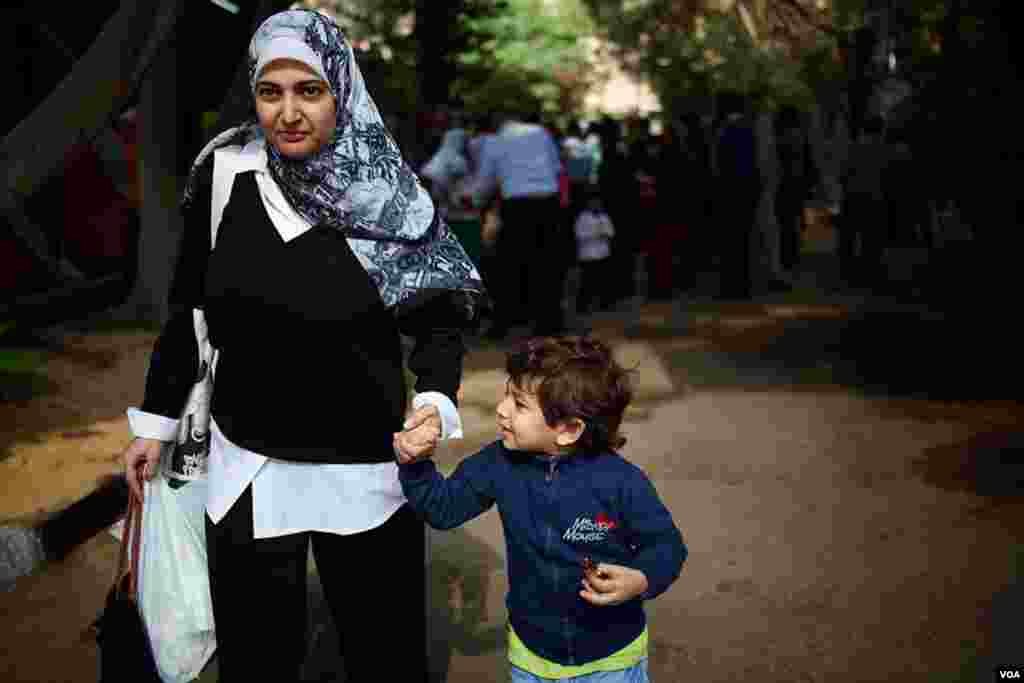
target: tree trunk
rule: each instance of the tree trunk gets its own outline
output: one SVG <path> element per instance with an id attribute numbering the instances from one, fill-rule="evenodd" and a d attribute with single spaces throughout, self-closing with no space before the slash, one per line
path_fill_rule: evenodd
<path id="1" fill-rule="evenodd" d="M 60 278 L 72 275 L 51 251 L 43 230 L 28 220 L 21 208 L 22 200 L 40 189 L 47 180 L 63 170 L 67 151 L 77 142 L 94 139 L 104 130 L 140 85 L 164 43 L 170 36 L 184 8 L 184 0 L 126 0 L 108 21 L 90 47 L 76 62 L 67 77 L 24 119 L 15 126 L 0 142 L 0 161 L 5 183 L 0 192 L 4 212 L 19 239 L 28 245 L 43 266 Z M 47 297 L 36 295 L 32 306 L 46 308 Z M 54 295 L 59 298 L 62 294 L 55 290 Z"/>
<path id="2" fill-rule="evenodd" d="M 415 34 L 418 47 L 418 67 L 421 75 L 420 90 L 420 101 L 429 108 L 435 108 L 446 103 L 453 76 L 450 68 L 451 56 L 447 47 L 454 23 L 463 3 L 463 0 L 454 0 L 439 3 L 434 0 L 416 0 L 416 11 Z"/>
<path id="3" fill-rule="evenodd" d="M 142 87 L 139 100 L 140 132 L 138 146 L 139 181 L 141 190 L 140 223 L 137 271 L 134 290 L 119 316 L 134 320 L 162 323 L 168 318 L 168 295 L 173 266 L 183 228 L 182 218 L 178 209 L 181 193 L 178 158 L 181 147 L 178 133 L 177 50 L 173 40 L 165 46 Z"/>
<path id="4" fill-rule="evenodd" d="M 165 322 L 169 314 L 167 299 L 183 225 L 178 209 L 183 188 L 178 169 L 189 166 L 190 159 L 181 159 L 183 144 L 178 138 L 179 122 L 183 109 L 177 88 L 179 58 L 173 41 L 167 47 L 143 87 L 140 99 L 142 130 L 139 147 L 140 181 L 143 193 L 138 267 L 135 288 L 129 300 L 117 314 L 118 318 L 161 323 Z M 243 49 L 240 63 L 219 111 L 218 131 L 244 121 L 251 103 L 248 82 L 248 60 Z M 267 17 L 291 5 L 287 0 L 261 0 L 245 11 L 238 24 L 240 28 L 248 27 L 250 35 Z"/>
<path id="5" fill-rule="evenodd" d="M 0 155 L 6 187 L 20 197 L 30 196 L 49 178 L 63 168 L 66 150 L 83 138 L 92 139 L 111 122 L 113 117 L 137 89 L 153 60 L 169 36 L 183 9 L 185 0 L 125 0 L 84 55 L 77 61 L 69 74 L 38 107 L 7 134 L 0 145 Z"/>

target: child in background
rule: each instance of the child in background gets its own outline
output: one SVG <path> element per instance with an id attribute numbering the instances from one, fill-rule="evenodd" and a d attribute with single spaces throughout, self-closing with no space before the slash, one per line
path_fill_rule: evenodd
<path id="1" fill-rule="evenodd" d="M 645 473 L 615 452 L 626 442 L 619 432 L 623 414 L 632 396 L 626 373 L 605 345 L 588 337 L 534 338 L 508 354 L 505 393 L 496 410 L 499 440 L 464 460 L 447 480 L 436 470 L 427 445 L 412 457 L 400 456 L 399 478 L 410 506 L 434 528 L 451 530 L 497 505 L 504 529 L 509 577 L 508 612 L 508 646 L 512 682 L 587 681 L 599 676 L 602 683 L 645 683 L 647 678 L 648 630 L 643 603 L 663 593 L 678 577 L 687 553 L 682 536 Z"/>
<path id="2" fill-rule="evenodd" d="M 614 301 L 609 285 L 614 282 L 614 274 L 609 271 L 611 263 L 611 240 L 615 233 L 614 227 L 602 204 L 600 196 L 595 185 L 587 188 L 587 203 L 575 221 L 574 229 L 577 251 L 577 259 L 580 265 L 580 284 L 576 301 L 577 313 L 588 314 L 596 303 L 596 310 L 608 309 Z"/>

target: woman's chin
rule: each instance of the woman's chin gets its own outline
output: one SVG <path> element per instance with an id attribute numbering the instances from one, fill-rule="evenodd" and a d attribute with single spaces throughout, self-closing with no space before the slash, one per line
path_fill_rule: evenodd
<path id="1" fill-rule="evenodd" d="M 275 145 L 281 156 L 287 159 L 295 161 L 301 161 L 309 158 L 315 154 L 318 149 L 313 149 L 311 145 L 305 142 L 292 144 L 284 143 L 279 143 Z"/>

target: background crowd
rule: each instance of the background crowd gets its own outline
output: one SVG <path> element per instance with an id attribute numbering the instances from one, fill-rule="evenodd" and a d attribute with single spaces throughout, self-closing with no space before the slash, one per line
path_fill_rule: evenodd
<path id="1" fill-rule="evenodd" d="M 825 165 L 812 147 L 809 115 L 791 106 L 764 113 L 738 92 L 722 92 L 716 100 L 714 117 L 692 113 L 672 118 L 545 118 L 535 112 L 503 112 L 474 115 L 452 108 L 440 118 L 435 140 L 427 144 L 419 166 L 442 210 L 483 273 L 497 304 L 490 336 L 500 340 L 512 326 L 530 324 L 538 334 L 564 327 L 567 317 L 613 308 L 632 300 L 669 300 L 698 291 L 725 300 L 746 300 L 763 293 L 788 291 L 798 279 L 810 205 L 837 230 L 836 271 L 827 286 L 838 291 L 886 294 L 898 284 L 888 277 L 886 254 L 897 248 L 934 249 L 937 206 L 907 185 L 915 157 L 902 129 L 887 129 L 883 118 L 868 118 L 836 163 Z"/>

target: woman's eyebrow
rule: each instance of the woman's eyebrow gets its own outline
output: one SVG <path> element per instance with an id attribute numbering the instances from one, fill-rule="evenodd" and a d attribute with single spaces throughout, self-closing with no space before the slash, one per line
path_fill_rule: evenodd
<path id="1" fill-rule="evenodd" d="M 292 84 L 293 87 L 304 87 L 312 85 L 327 87 L 327 85 L 322 79 L 309 79 Z M 268 80 L 258 80 L 256 84 L 258 86 L 285 87 L 282 84 Z"/>

